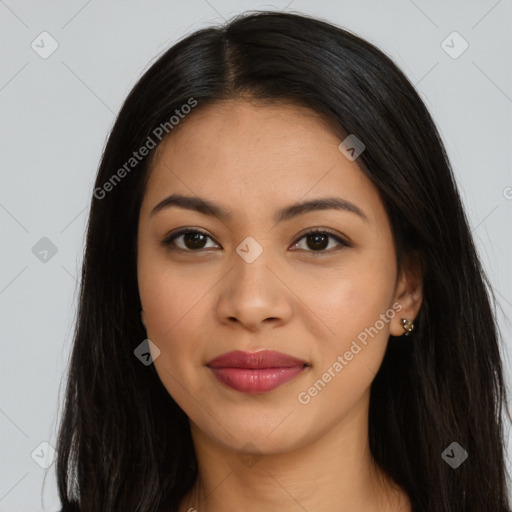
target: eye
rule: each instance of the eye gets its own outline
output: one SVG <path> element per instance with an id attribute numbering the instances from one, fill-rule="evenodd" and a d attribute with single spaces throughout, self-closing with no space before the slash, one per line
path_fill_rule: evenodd
<path id="1" fill-rule="evenodd" d="M 205 248 L 205 240 L 212 237 L 203 232 L 195 229 L 183 229 L 176 233 L 170 235 L 163 240 L 162 244 L 173 249 L 176 247 L 184 251 L 192 252 L 196 252 L 196 250 Z M 179 243 L 175 243 L 175 241 L 181 239 Z"/>
<path id="2" fill-rule="evenodd" d="M 326 252 L 330 253 L 341 249 L 341 247 L 352 247 L 352 244 L 325 228 L 318 228 L 307 232 L 300 237 L 292 246 L 310 252 Z M 188 252 L 197 252 L 202 249 L 206 249 L 213 248 L 206 245 L 207 239 L 214 240 L 206 233 L 196 229 L 187 228 L 181 230 L 166 237 L 160 244 L 171 249 L 177 249 Z M 329 239 L 333 240 L 338 244 L 338 249 L 331 247 L 328 251 L 324 250 L 329 246 Z M 304 238 L 306 241 L 306 249 L 299 247 L 300 243 Z M 219 245 L 215 243 L 214 247 Z"/>
<path id="3" fill-rule="evenodd" d="M 313 250 L 310 251 L 306 250 L 308 252 L 317 252 L 330 253 L 342 249 L 339 246 L 346 247 L 352 247 L 352 244 L 325 228 L 317 228 L 309 231 L 300 237 L 296 243 L 295 241 L 294 247 L 298 247 L 300 245 L 300 241 L 304 239 L 306 240 L 306 246 Z M 330 248 L 330 250 L 325 250 L 329 245 L 329 239 L 333 240 L 337 242 L 338 248 Z"/>

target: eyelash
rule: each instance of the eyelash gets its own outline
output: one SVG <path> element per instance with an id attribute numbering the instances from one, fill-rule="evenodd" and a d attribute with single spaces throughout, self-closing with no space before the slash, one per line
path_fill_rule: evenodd
<path id="1" fill-rule="evenodd" d="M 175 239 L 182 235 L 193 233 L 198 233 L 206 236 L 216 243 L 210 235 L 201 230 L 189 228 L 185 228 L 169 235 L 161 241 L 161 244 L 168 249 L 191 253 L 196 252 L 200 252 L 206 249 L 201 249 L 193 250 L 176 247 L 173 243 Z M 315 228 L 301 235 L 293 244 L 293 246 L 297 245 L 302 239 L 312 235 L 319 235 L 317 234 L 325 235 L 336 240 L 342 247 L 349 248 L 353 246 L 353 245 L 330 230 L 325 228 Z M 305 252 L 316 254 L 328 254 L 342 250 L 339 247 L 336 249 L 312 251 L 314 250 L 305 250 Z"/>

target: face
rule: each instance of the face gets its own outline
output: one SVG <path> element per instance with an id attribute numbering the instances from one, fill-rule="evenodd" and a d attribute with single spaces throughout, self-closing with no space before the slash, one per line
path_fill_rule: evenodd
<path id="1" fill-rule="evenodd" d="M 391 228 L 377 189 L 358 167 L 337 148 L 342 141 L 315 112 L 296 106 L 266 106 L 237 99 L 204 107 L 194 113 L 157 148 L 141 208 L 138 230 L 138 282 L 147 336 L 161 352 L 153 361 L 162 383 L 191 420 L 192 429 L 234 451 L 250 443 L 263 453 L 277 453 L 301 447 L 342 424 L 367 406 L 372 381 L 382 361 L 390 333 L 398 336 L 404 332 L 400 320 L 409 307 L 397 272 L 395 251 Z M 154 211 L 155 207 L 172 194 L 207 200 L 217 208 L 194 208 L 193 201 L 179 205 L 170 202 Z M 287 209 L 291 206 L 328 198 L 338 201 L 338 208 L 331 206 Z M 242 355 L 213 363 L 214 358 L 233 351 L 243 351 Z"/>

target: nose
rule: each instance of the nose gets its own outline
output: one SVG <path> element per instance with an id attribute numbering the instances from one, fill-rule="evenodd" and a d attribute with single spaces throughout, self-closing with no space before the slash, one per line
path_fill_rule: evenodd
<path id="1" fill-rule="evenodd" d="M 255 331 L 262 328 L 266 324 L 277 326 L 283 325 L 290 321 L 293 313 L 293 293 L 286 282 L 284 272 L 275 261 L 270 259 L 270 250 L 264 250 L 255 260 L 250 263 L 238 255 L 234 258 L 233 267 L 220 284 L 216 310 L 220 322 L 224 324 L 235 324 L 248 330 Z"/>

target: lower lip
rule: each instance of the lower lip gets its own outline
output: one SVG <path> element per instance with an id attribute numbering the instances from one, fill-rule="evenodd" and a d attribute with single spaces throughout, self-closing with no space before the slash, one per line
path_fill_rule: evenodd
<path id="1" fill-rule="evenodd" d="M 248 393 L 261 393 L 270 391 L 290 381 L 303 372 L 307 368 L 304 366 L 295 366 L 293 367 L 265 368 L 261 369 L 231 368 L 210 368 L 217 379 L 229 387 L 238 391 Z"/>

